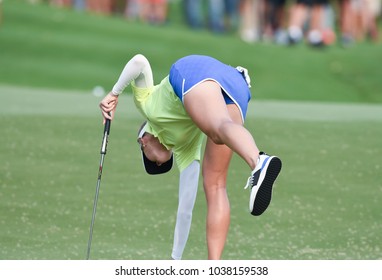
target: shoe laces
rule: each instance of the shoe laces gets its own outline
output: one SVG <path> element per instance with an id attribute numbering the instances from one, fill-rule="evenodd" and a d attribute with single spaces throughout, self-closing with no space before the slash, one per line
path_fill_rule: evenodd
<path id="1" fill-rule="evenodd" d="M 247 180 L 247 182 L 245 186 L 244 185 L 244 189 L 247 189 L 250 185 L 252 188 L 253 184 L 253 178 L 252 173 L 251 175 Z"/>
<path id="2" fill-rule="evenodd" d="M 245 184 L 244 189 L 246 189 L 250 187 L 251 185 L 251 189 L 254 185 L 254 176 L 256 168 L 255 169 L 251 174 L 250 177 L 248 177 L 246 185 Z M 259 156 L 257 160 L 257 165 L 259 165 L 260 161 L 260 155 L 268 155 L 264 152 L 260 152 L 259 155 Z"/>

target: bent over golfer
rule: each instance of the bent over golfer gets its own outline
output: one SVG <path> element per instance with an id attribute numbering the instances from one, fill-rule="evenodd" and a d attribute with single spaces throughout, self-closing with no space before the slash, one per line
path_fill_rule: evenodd
<path id="1" fill-rule="evenodd" d="M 113 119 L 118 101 L 118 96 L 131 83 L 133 91 L 135 104 L 146 120 L 139 132 L 138 137 L 142 152 L 145 169 L 150 174 L 161 174 L 171 169 L 173 157 L 180 171 L 178 213 L 174 236 L 173 259 L 181 258 L 188 236 L 195 199 L 199 174 L 199 162 L 201 158 L 204 134 L 207 138 L 202 165 L 203 184 L 207 203 L 207 214 L 206 233 L 208 252 L 208 259 L 220 259 L 225 245 L 230 222 L 230 209 L 226 186 L 228 168 L 233 152 L 237 153 L 248 165 L 251 172 L 246 184 L 250 188 L 249 211 L 256 216 L 261 215 L 268 207 L 271 200 L 273 185 L 281 169 L 281 160 L 277 157 L 260 152 L 250 132 L 243 126 L 250 97 L 250 79 L 246 69 L 241 67 L 234 68 L 208 56 L 192 55 L 181 58 L 173 64 L 167 76 L 159 84 L 154 86 L 151 68 L 147 59 L 142 55 L 138 54 L 127 63 L 111 92 L 101 101 L 100 106 L 104 119 Z"/>

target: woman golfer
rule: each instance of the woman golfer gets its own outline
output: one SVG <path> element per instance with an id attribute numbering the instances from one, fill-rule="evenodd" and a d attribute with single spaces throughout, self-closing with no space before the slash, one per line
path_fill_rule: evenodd
<path id="1" fill-rule="evenodd" d="M 260 152 L 252 136 L 243 125 L 250 96 L 250 79 L 246 69 L 241 67 L 234 68 L 208 56 L 192 55 L 181 58 L 173 64 L 168 75 L 159 84 L 154 86 L 151 68 L 147 59 L 139 53 L 127 63 L 111 92 L 101 101 L 100 106 L 104 119 L 113 119 L 118 101 L 118 95 L 131 83 L 134 95 L 134 100 L 137 107 L 147 121 L 141 128 L 138 134 L 138 141 L 141 147 L 145 169 L 150 174 L 158 174 L 166 172 L 171 169 L 173 156 L 180 171 L 178 216 L 175 232 L 172 258 L 180 258 L 187 240 L 196 193 L 199 173 L 199 164 L 204 135 L 207 137 L 202 166 L 203 183 L 207 204 L 206 234 L 208 250 L 208 259 L 220 259 L 223 251 L 230 223 L 230 208 L 226 188 L 226 181 L 229 164 L 234 151 L 250 166 L 251 173 L 246 186 L 251 188 L 249 207 L 251 214 L 257 216 L 262 214 L 270 204 L 273 184 L 281 169 L 281 160 L 277 157 Z"/>

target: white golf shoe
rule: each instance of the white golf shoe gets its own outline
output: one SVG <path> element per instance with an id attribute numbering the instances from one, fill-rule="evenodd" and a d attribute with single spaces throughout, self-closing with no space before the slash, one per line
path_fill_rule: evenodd
<path id="1" fill-rule="evenodd" d="M 247 184 L 244 189 L 251 187 L 250 199 L 249 204 L 249 208 L 252 215 L 257 216 L 261 215 L 268 207 L 272 198 L 273 184 L 281 170 L 282 164 L 281 160 L 275 156 L 270 156 L 260 151 L 258 162 L 255 168 L 251 173 L 251 175 L 248 179 Z"/>

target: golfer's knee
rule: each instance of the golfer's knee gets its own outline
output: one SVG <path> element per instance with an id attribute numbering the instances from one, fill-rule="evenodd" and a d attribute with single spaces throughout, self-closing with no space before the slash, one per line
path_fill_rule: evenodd
<path id="1" fill-rule="evenodd" d="M 208 136 L 214 143 L 218 145 L 223 144 L 222 140 L 219 134 L 211 133 L 209 134 L 208 135 Z"/>
<path id="2" fill-rule="evenodd" d="M 216 145 L 225 144 L 224 139 L 224 135 L 226 134 L 226 130 L 232 122 L 233 121 L 228 120 L 226 121 L 222 121 L 218 123 L 217 123 L 212 127 L 210 129 L 207 133 L 208 136 Z"/>
<path id="3" fill-rule="evenodd" d="M 219 178 L 210 178 L 207 176 L 205 176 L 203 181 L 203 185 L 206 192 L 214 192 L 224 190 L 226 189 L 226 181 L 223 177 Z"/>

